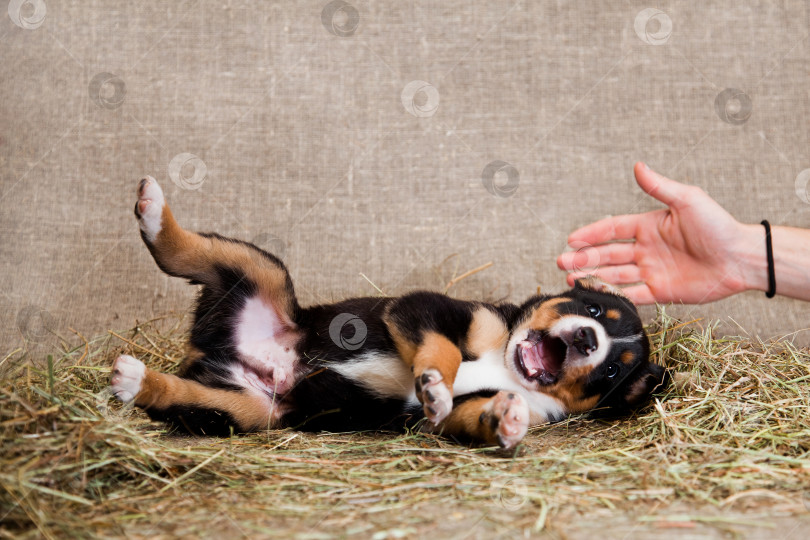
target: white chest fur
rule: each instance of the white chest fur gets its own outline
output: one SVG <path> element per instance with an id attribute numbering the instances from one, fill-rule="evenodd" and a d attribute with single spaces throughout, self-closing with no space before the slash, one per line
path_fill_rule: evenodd
<path id="1" fill-rule="evenodd" d="M 458 371 L 453 390 L 454 397 L 484 390 L 504 390 L 520 393 L 526 400 L 538 421 L 564 416 L 564 410 L 561 403 L 551 396 L 528 389 L 519 383 L 511 372 L 504 366 L 503 349 L 487 352 L 476 360 L 463 362 Z M 410 370 L 397 355 L 369 352 L 357 356 L 346 362 L 336 363 L 329 368 L 354 381 L 381 397 L 397 397 L 413 404 L 419 403 L 415 395 L 413 375 Z"/>
<path id="2" fill-rule="evenodd" d="M 517 380 L 515 374 L 504 366 L 504 349 L 499 349 L 486 352 L 476 360 L 461 363 L 454 386 L 454 396 L 462 395 L 482 390 L 502 390 L 520 393 L 526 400 L 533 415 L 540 423 L 552 418 L 558 418 L 565 415 L 565 410 L 561 403 L 553 397 L 543 393 L 528 389 Z"/>
<path id="3" fill-rule="evenodd" d="M 280 392 L 286 391 L 294 382 L 294 372 L 298 354 L 290 346 L 282 344 L 279 340 L 286 330 L 276 311 L 256 296 L 246 300 L 234 330 L 237 349 L 244 364 L 256 371 L 260 378 L 269 389 Z"/>

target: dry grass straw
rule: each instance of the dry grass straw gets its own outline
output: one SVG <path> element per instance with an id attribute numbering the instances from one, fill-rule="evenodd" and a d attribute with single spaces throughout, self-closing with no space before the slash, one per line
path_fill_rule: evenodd
<path id="1" fill-rule="evenodd" d="M 563 534 L 580 515 L 595 521 L 619 511 L 635 522 L 651 528 L 667 521 L 713 521 L 745 527 L 745 519 L 721 517 L 745 511 L 806 513 L 810 439 L 810 352 L 785 343 L 760 343 L 744 339 L 712 337 L 712 329 L 680 324 L 662 312 L 651 329 L 655 357 L 675 374 L 676 384 L 635 417 L 619 421 L 592 420 L 584 417 L 533 430 L 515 456 L 489 449 L 469 449 L 437 437 L 420 434 L 307 434 L 281 430 L 225 439 L 196 438 L 166 434 L 162 426 L 114 402 L 105 389 L 113 356 L 128 351 L 156 369 L 172 371 L 182 357 L 183 323 L 178 316 L 147 323 L 125 332 L 110 333 L 74 348 L 53 349 L 51 362 L 18 351 L 2 360 L 3 379 L 0 388 L 0 426 L 2 430 L 0 461 L 0 534 L 14 537 L 256 535 L 313 538 L 356 535 L 381 539 L 425 535 L 477 537 L 542 530 Z M 693 509 L 691 516 L 660 517 L 680 505 Z"/>

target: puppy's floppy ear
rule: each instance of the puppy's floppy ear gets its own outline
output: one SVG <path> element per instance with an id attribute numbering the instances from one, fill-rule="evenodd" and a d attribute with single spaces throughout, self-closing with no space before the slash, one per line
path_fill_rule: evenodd
<path id="1" fill-rule="evenodd" d="M 640 369 L 639 377 L 629 386 L 625 395 L 625 401 L 629 407 L 634 408 L 644 404 L 648 401 L 652 393 L 663 390 L 669 383 L 670 379 L 668 374 L 662 366 L 653 363 L 649 363 Z"/>
<path id="2" fill-rule="evenodd" d="M 588 276 L 575 280 L 575 288 L 579 288 L 586 289 L 598 292 L 608 293 L 620 296 L 624 298 L 627 298 L 621 289 L 601 280 L 593 275 L 588 275 Z"/>

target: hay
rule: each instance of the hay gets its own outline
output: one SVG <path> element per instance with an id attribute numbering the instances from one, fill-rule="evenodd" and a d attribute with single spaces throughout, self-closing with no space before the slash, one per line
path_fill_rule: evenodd
<path id="1" fill-rule="evenodd" d="M 555 425 L 533 429 L 514 456 L 489 448 L 470 449 L 425 434 L 307 434 L 281 429 L 223 440 L 167 435 L 162 426 L 115 402 L 106 390 L 109 368 L 115 355 L 127 351 L 156 369 L 172 371 L 181 359 L 184 323 L 179 316 L 152 321 L 125 332 L 109 333 L 73 348 L 52 351 L 50 361 L 19 351 L 2 359 L 0 393 L 1 452 L 0 457 L 0 535 L 19 537 L 85 537 L 266 535 L 307 539 L 355 535 L 380 539 L 423 536 L 487 537 L 541 531 L 576 537 L 584 517 L 597 521 L 621 514 L 636 531 L 703 524 L 744 533 L 751 525 L 741 512 L 773 516 L 806 513 L 810 439 L 810 352 L 785 343 L 760 343 L 745 339 L 712 337 L 712 326 L 682 325 L 661 312 L 651 330 L 655 357 L 675 373 L 676 384 L 633 419 L 609 421 L 577 417 Z"/>

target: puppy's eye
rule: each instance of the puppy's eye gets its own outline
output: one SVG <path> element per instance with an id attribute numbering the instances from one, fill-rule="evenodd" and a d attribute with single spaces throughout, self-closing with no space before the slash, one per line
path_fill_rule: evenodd
<path id="1" fill-rule="evenodd" d="M 592 304 L 588 305 L 586 305 L 585 308 L 588 313 L 591 317 L 597 317 L 602 314 L 602 310 L 600 306 Z"/>
<path id="2" fill-rule="evenodd" d="M 614 378 L 619 372 L 619 367 L 615 364 L 611 364 L 607 367 L 607 371 L 606 374 L 608 378 Z"/>

